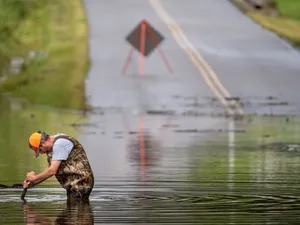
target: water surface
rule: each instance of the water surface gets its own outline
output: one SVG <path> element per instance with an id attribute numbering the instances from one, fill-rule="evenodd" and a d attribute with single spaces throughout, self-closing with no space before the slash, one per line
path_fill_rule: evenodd
<path id="1" fill-rule="evenodd" d="M 115 112 L 105 113 L 89 113 L 85 119 L 80 112 L 70 112 L 38 106 L 30 106 L 21 102 L 1 98 L 0 157 L 0 183 L 8 185 L 22 182 L 27 171 L 32 170 L 39 172 L 47 166 L 45 155 L 35 160 L 33 152 L 28 149 L 27 139 L 30 133 L 41 127 L 49 133 L 63 132 L 73 135 L 79 139 L 85 147 L 95 174 L 96 182 L 89 202 L 78 204 L 67 202 L 64 190 L 60 187 L 54 178 L 27 192 L 27 204 L 23 205 L 20 200 L 21 189 L 1 189 L 0 194 L 0 224 L 130 224 L 134 223 L 147 224 L 153 223 L 212 224 L 296 224 L 299 220 L 300 199 L 299 185 L 300 159 L 299 134 L 299 118 L 293 116 L 287 117 L 264 116 L 248 117 L 242 121 L 235 121 L 228 118 L 214 118 L 206 117 L 120 114 Z"/>

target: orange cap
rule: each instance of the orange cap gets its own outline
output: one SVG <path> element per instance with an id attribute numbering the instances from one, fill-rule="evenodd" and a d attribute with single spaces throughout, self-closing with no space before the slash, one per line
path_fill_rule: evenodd
<path id="1" fill-rule="evenodd" d="M 42 136 L 42 135 L 43 134 L 39 133 L 36 132 L 32 134 L 29 138 L 29 147 L 33 150 L 34 150 L 37 158 L 39 155 L 39 149 Z"/>

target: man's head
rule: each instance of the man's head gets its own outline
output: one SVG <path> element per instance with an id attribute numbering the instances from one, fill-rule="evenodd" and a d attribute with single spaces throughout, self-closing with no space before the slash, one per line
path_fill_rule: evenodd
<path id="1" fill-rule="evenodd" d="M 51 151 L 52 147 L 53 144 L 49 135 L 44 132 L 40 131 L 38 131 L 34 133 L 29 137 L 29 146 L 33 151 L 34 149 L 36 157 L 38 157 L 40 153 L 43 154 L 47 152 Z"/>

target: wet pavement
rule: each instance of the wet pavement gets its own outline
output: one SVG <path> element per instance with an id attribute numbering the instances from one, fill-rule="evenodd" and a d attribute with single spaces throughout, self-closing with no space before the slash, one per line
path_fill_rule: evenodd
<path id="1" fill-rule="evenodd" d="M 199 1 L 193 0 L 183 1 L 175 0 L 151 1 L 131 0 L 85 0 L 90 29 L 90 51 L 92 63 L 86 85 L 89 102 L 94 108 L 90 113 L 74 112 L 27 106 L 13 101 L 1 100 L 1 123 L 10 128 L 10 132 L 0 128 L 0 146 L 14 154 L 0 153 L 1 183 L 8 185 L 19 182 L 29 170 L 41 171 L 47 164 L 44 157 L 35 160 L 31 151 L 19 152 L 15 149 L 26 149 L 27 135 L 42 126 L 50 133 L 63 132 L 76 136 L 85 147 L 95 175 L 95 185 L 89 202 L 78 204 L 67 202 L 65 193 L 54 179 L 27 191 L 25 207 L 20 201 L 21 190 L 14 188 L 0 189 L 0 224 L 130 224 L 134 223 L 205 224 L 296 224 L 299 220 L 300 198 L 299 188 L 300 156 L 299 115 L 300 103 L 297 97 L 297 87 L 300 71 L 300 55 L 285 42 L 256 25 L 244 16 L 227 1 L 211 0 Z M 174 72 L 170 74 L 158 53 L 154 52 L 146 59 L 143 75 L 139 75 L 139 54 L 135 53 L 125 74 L 121 73 L 131 46 L 124 40 L 129 32 L 144 18 L 167 39 L 160 45 Z M 15 135 L 21 136 L 21 141 L 15 141 Z M 243 113 L 244 117 L 232 117 Z"/>

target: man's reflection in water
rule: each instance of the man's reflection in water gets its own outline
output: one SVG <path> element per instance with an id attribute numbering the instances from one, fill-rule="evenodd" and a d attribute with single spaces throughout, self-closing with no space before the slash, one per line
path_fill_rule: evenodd
<path id="1" fill-rule="evenodd" d="M 89 225 L 94 224 L 94 220 L 91 208 L 90 201 L 88 200 L 81 200 L 81 201 L 69 199 L 67 201 L 67 207 L 56 219 L 55 224 L 61 224 L 59 225 L 66 224 L 74 224 Z"/>
<path id="2" fill-rule="evenodd" d="M 49 215 L 49 210 L 56 212 L 60 212 L 56 209 L 55 210 L 48 208 L 40 208 L 39 210 L 35 210 L 26 203 L 24 206 L 24 213 L 25 221 L 27 225 L 45 224 L 57 224 L 61 225 L 66 224 L 90 225 L 94 224 L 94 220 L 93 215 L 91 208 L 90 201 L 88 200 L 81 201 L 69 199 L 66 202 L 66 206 L 60 214 L 56 218 Z"/>

